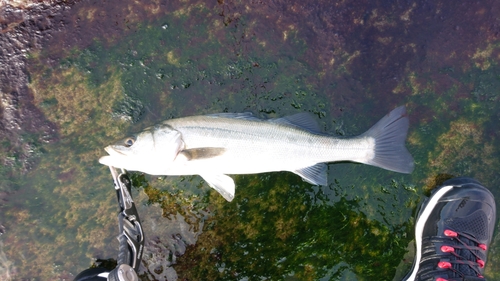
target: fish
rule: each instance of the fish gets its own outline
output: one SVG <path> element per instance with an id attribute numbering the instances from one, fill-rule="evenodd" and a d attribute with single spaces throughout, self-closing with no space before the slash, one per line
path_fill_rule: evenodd
<path id="1" fill-rule="evenodd" d="M 340 138 L 324 133 L 313 116 L 305 112 L 279 118 L 261 119 L 248 112 L 242 113 L 221 113 L 170 119 L 157 124 L 106 147 L 105 151 L 109 154 L 98 159 L 101 164 L 152 175 L 167 176 L 199 175 L 214 189 L 230 202 L 235 198 L 235 182 L 229 175 L 264 173 L 268 172 L 287 171 L 297 174 L 305 181 L 314 185 L 327 186 L 327 162 L 348 161 L 366 164 L 401 173 L 411 173 L 414 168 L 414 160 L 405 145 L 409 124 L 409 119 L 404 105 L 394 109 L 364 133 L 358 136 L 347 138 Z"/>

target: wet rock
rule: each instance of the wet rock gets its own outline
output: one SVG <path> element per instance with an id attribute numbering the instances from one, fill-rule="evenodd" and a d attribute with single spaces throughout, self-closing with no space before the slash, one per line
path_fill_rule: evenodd
<path id="1" fill-rule="evenodd" d="M 55 26 L 50 20 L 54 14 L 59 13 L 64 7 L 59 5 L 51 6 L 44 4 L 30 4 L 26 3 L 27 9 L 22 9 L 7 5 L 0 7 L 0 135 L 4 141 L 0 149 L 0 163 L 10 168 L 10 172 L 15 174 L 24 173 L 34 165 L 34 159 L 37 155 L 35 147 L 42 143 L 54 142 L 57 138 L 56 126 L 47 120 L 42 113 L 33 103 L 33 97 L 29 89 L 29 75 L 26 65 L 29 52 L 34 49 L 40 48 L 42 38 Z"/>
<path id="2" fill-rule="evenodd" d="M 168 280 L 170 281 L 177 280 L 177 274 L 173 267 L 179 257 L 185 254 L 187 247 L 194 245 L 198 239 L 198 237 L 202 232 L 204 221 L 200 218 L 204 216 L 203 214 L 188 213 L 186 217 L 178 213 L 174 215 L 172 214 L 165 218 L 159 206 L 140 206 L 141 215 L 141 219 L 143 223 L 143 229 L 149 233 L 154 233 L 153 237 L 147 237 L 144 249 L 143 257 L 143 266 L 139 273 L 149 278 L 149 280 Z M 195 223 L 191 223 L 194 219 Z"/>

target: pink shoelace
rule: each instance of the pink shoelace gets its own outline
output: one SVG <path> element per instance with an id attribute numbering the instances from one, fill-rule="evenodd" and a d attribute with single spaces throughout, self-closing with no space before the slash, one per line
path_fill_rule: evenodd
<path id="1" fill-rule="evenodd" d="M 466 277 L 463 273 L 458 270 L 454 268 L 453 264 L 467 265 L 475 271 L 477 275 L 477 277 L 484 278 L 480 273 L 479 268 L 484 268 L 485 263 L 477 253 L 479 251 L 487 251 L 487 246 L 481 243 L 474 237 L 464 233 L 461 233 L 450 230 L 445 230 L 444 235 L 451 238 L 458 243 L 455 243 L 455 245 L 444 245 L 440 248 L 443 253 L 448 253 L 453 255 L 457 258 L 454 260 L 442 260 L 437 264 L 438 268 L 451 270 L 461 277 Z M 466 250 L 473 255 L 466 257 L 457 253 L 457 250 Z M 451 281 L 454 279 L 437 278 L 436 281 Z M 464 241 L 464 238 L 470 241 L 476 245 L 470 245 Z M 476 259 L 474 261 L 471 257 Z"/>

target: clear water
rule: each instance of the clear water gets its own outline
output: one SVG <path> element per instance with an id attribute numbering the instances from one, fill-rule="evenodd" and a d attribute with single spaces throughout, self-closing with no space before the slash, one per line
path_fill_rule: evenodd
<path id="1" fill-rule="evenodd" d="M 191 2 L 160 4 L 115 3 L 99 4 L 82 1 L 63 12 L 66 25 L 46 39 L 42 48 L 30 48 L 27 65 L 33 102 L 57 129 L 58 140 L 43 142 L 39 136 L 26 134 L 23 142 L 32 146 L 36 166 L 23 174 L 4 168 L 0 202 L 0 277 L 35 280 L 69 280 L 99 259 L 117 258 L 117 204 L 108 169 L 96 161 L 104 152 L 103 147 L 130 133 L 168 118 L 223 112 L 251 111 L 262 117 L 275 117 L 306 111 L 314 114 L 325 131 L 338 136 L 352 136 L 362 133 L 393 108 L 406 103 L 410 118 L 408 147 L 415 159 L 416 169 L 410 176 L 352 163 L 329 164 L 329 186 L 317 187 L 304 182 L 297 176 L 287 172 L 235 176 L 237 190 L 234 202 L 227 202 L 198 177 L 154 177 L 133 172 L 134 194 L 147 238 L 141 273 L 141 280 L 399 280 L 411 266 L 414 215 L 419 203 L 439 180 L 451 176 L 472 176 L 485 184 L 500 199 L 498 122 L 500 118 L 498 43 L 493 30 L 476 33 L 492 19 L 487 6 L 470 6 L 464 11 L 438 4 L 388 4 L 339 3 L 304 4 L 300 1 L 271 4 L 221 1 L 217 3 Z M 489 254 L 486 276 L 493 280 L 499 277 L 499 236 L 496 232 Z"/>

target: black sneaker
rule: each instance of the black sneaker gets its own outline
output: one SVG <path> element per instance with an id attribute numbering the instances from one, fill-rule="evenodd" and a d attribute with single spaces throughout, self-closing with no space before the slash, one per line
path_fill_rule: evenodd
<path id="1" fill-rule="evenodd" d="M 440 281 L 463 280 L 484 280 L 483 274 L 486 261 L 488 248 L 492 238 L 496 219 L 496 208 L 494 198 L 490 191 L 473 179 L 464 177 L 449 180 L 433 191 L 431 196 L 421 205 L 415 228 L 416 254 L 412 269 L 405 277 L 403 281 L 424 280 Z"/>

